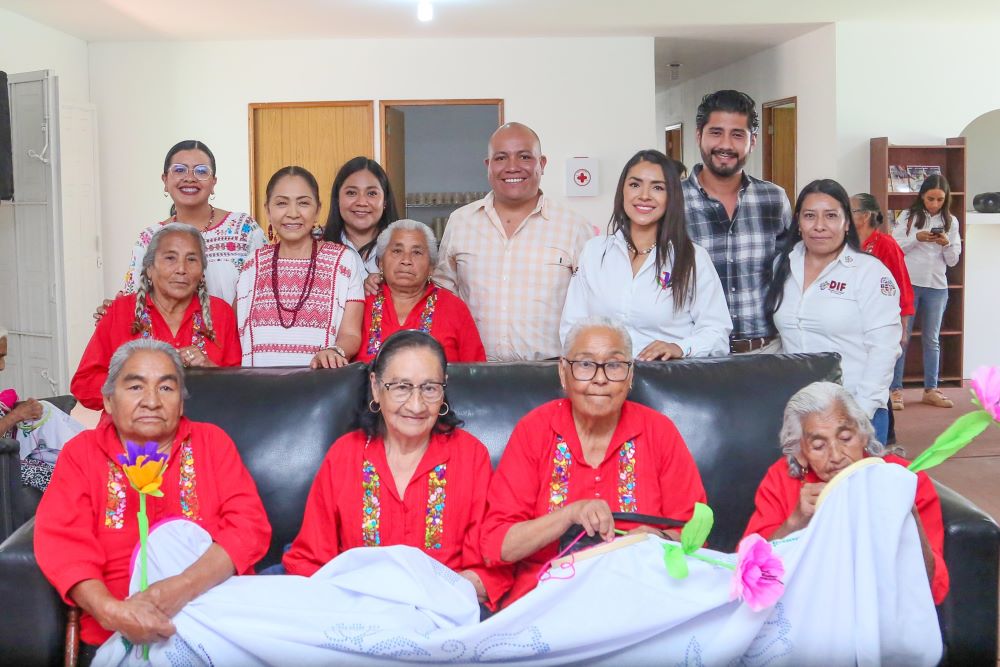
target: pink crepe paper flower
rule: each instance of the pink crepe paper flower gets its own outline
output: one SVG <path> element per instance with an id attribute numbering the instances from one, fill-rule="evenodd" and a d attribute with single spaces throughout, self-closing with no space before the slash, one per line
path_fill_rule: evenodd
<path id="1" fill-rule="evenodd" d="M 784 585 L 780 578 L 784 575 L 784 568 L 781 559 L 773 553 L 772 545 L 758 534 L 751 534 L 740 541 L 738 548 L 738 560 L 731 584 L 730 600 L 741 599 L 754 611 L 760 611 L 773 605 L 783 595 Z"/>
<path id="2" fill-rule="evenodd" d="M 13 408 L 14 404 L 18 402 L 18 397 L 17 392 L 13 389 L 7 389 L 0 392 L 0 402 L 4 407 L 8 411 Z"/>
<path id="3" fill-rule="evenodd" d="M 1000 421 L 1000 367 L 984 367 L 979 368 L 971 377 L 971 386 L 982 408 L 996 421 Z"/>

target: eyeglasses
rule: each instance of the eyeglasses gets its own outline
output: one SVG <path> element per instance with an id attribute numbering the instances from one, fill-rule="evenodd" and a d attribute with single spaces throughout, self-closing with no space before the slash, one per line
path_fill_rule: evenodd
<path id="1" fill-rule="evenodd" d="M 602 369 L 607 380 L 615 382 L 626 381 L 633 362 L 621 361 L 611 361 L 600 363 L 589 360 L 573 360 L 563 357 L 562 359 L 570 365 L 572 376 L 578 381 L 589 381 L 595 378 L 598 370 Z"/>
<path id="2" fill-rule="evenodd" d="M 168 170 L 169 174 L 176 177 L 182 178 L 186 177 L 189 173 L 193 173 L 194 178 L 200 181 L 205 181 L 212 177 L 213 171 L 210 165 L 201 164 L 190 167 L 185 164 L 176 163 L 171 165 Z"/>
<path id="3" fill-rule="evenodd" d="M 412 395 L 414 390 L 419 390 L 419 394 L 422 400 L 426 403 L 431 403 L 443 400 L 446 383 L 429 381 L 419 385 L 415 385 L 409 382 L 401 382 L 383 383 L 384 388 L 386 389 L 391 399 L 398 403 L 402 403 L 408 401 Z"/>
<path id="4" fill-rule="evenodd" d="M 844 217 L 842 211 L 838 210 L 828 210 L 823 212 L 823 220 L 828 223 L 836 223 L 842 221 Z M 813 211 L 805 211 L 800 214 L 800 220 L 810 223 L 814 223 L 818 221 L 821 215 Z"/>

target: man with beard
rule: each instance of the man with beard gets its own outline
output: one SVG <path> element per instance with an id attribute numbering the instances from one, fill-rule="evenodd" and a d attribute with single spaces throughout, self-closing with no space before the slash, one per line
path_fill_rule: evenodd
<path id="1" fill-rule="evenodd" d="M 584 244 L 595 235 L 595 230 L 585 219 L 544 193 L 538 188 L 546 162 L 536 132 L 521 123 L 506 123 L 491 136 L 485 162 L 492 191 L 485 198 L 458 209 L 450 217 L 440 244 L 438 264 L 432 280 L 439 286 L 454 292 L 468 305 L 481 335 L 489 361 L 535 360 L 556 357 L 560 354 L 559 324 L 568 286 Z"/>
<path id="2" fill-rule="evenodd" d="M 692 240 L 707 249 L 720 276 L 733 322 L 730 347 L 732 353 L 779 352 L 780 344 L 776 330 L 767 317 L 764 304 L 772 276 L 773 261 L 782 247 L 785 232 L 791 223 L 791 208 L 784 190 L 775 184 L 752 177 L 744 171 L 746 159 L 756 144 L 759 123 L 753 99 L 744 93 L 733 90 L 721 90 L 705 96 L 697 110 L 695 130 L 703 162 L 694 166 L 689 177 L 683 181 L 687 227 Z"/>

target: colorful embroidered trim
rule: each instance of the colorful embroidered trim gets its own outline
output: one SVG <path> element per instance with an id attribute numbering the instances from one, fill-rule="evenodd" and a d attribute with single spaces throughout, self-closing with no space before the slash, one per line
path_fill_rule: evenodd
<path id="1" fill-rule="evenodd" d="M 126 505 L 126 484 L 123 469 L 108 459 L 108 471 L 107 492 L 105 514 L 105 528 L 122 529 L 124 525 L 124 516 Z"/>
<path id="2" fill-rule="evenodd" d="M 571 453 L 567 444 L 562 437 L 557 435 L 556 447 L 553 459 L 553 467 L 550 485 L 550 491 L 548 511 L 552 512 L 562 507 L 568 497 L 570 469 L 572 458 Z"/>
<path id="3" fill-rule="evenodd" d="M 362 468 L 363 505 L 362 528 L 362 538 L 365 546 L 380 546 L 381 541 L 379 532 L 380 510 L 380 481 L 379 476 L 371 462 L 364 460 Z"/>
<path id="4" fill-rule="evenodd" d="M 428 486 L 428 496 L 426 514 L 425 549 L 442 549 L 441 541 L 443 534 L 443 518 L 446 496 L 446 464 L 440 464 L 429 473 Z"/>
<path id="5" fill-rule="evenodd" d="M 619 512 L 638 512 L 635 494 L 635 442 L 631 440 L 624 443 L 619 451 L 618 497 L 619 503 Z"/>
<path id="6" fill-rule="evenodd" d="M 380 292 L 373 302 L 367 347 L 367 352 L 370 357 L 376 355 L 380 349 L 382 342 L 382 326 L 385 296 L 384 292 Z M 435 285 L 428 296 L 420 317 L 421 326 L 419 330 L 425 333 L 430 333 L 431 328 L 438 298 L 438 289 Z"/>
<path id="7" fill-rule="evenodd" d="M 192 345 L 198 348 L 201 352 L 205 353 L 205 326 L 203 317 L 201 312 L 196 311 L 193 316 L 192 321 Z M 152 338 L 152 328 L 151 319 L 148 306 L 142 310 L 140 318 L 141 338 Z"/>
<path id="8" fill-rule="evenodd" d="M 180 466 L 179 484 L 180 490 L 180 504 L 182 513 L 188 520 L 201 521 L 200 506 L 197 492 L 196 475 L 193 453 L 189 437 L 183 441 L 179 454 Z"/>

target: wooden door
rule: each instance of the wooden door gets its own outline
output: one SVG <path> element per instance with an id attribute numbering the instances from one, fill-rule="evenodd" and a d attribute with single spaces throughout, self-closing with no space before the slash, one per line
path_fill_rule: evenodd
<path id="1" fill-rule="evenodd" d="M 405 175 L 405 113 L 400 109 L 395 107 L 387 106 L 383 108 L 384 115 L 384 129 L 383 140 L 387 143 L 385 151 L 386 161 L 384 166 L 392 188 L 396 203 L 397 210 L 401 216 L 405 217 L 406 180 Z"/>
<path id="2" fill-rule="evenodd" d="M 764 109 L 765 132 L 764 143 L 764 178 L 782 187 L 793 205 L 797 197 L 796 182 L 796 148 L 797 138 L 796 105 L 795 98 L 765 104 Z"/>
<path id="3" fill-rule="evenodd" d="M 374 153 L 373 101 L 355 101 L 351 102 L 324 102 L 249 104 L 251 213 L 267 233 L 269 226 L 266 216 L 265 201 L 266 184 L 274 172 L 287 165 L 297 165 L 308 169 L 316 178 L 319 184 L 322 206 L 320 223 L 324 224 L 331 205 L 331 187 L 337 171 L 347 160 L 360 155 L 373 159 Z"/>
<path id="4" fill-rule="evenodd" d="M 683 162 L 683 145 L 682 132 L 683 130 L 681 125 L 669 128 L 665 132 L 665 154 L 669 157 L 679 162 Z"/>

